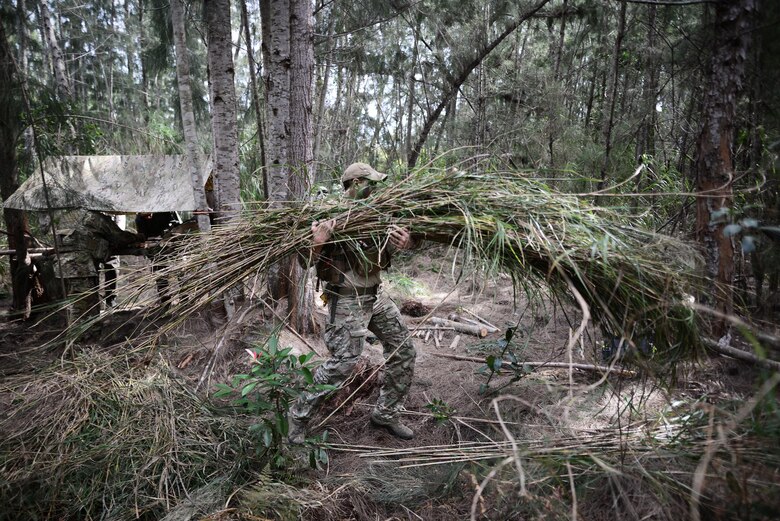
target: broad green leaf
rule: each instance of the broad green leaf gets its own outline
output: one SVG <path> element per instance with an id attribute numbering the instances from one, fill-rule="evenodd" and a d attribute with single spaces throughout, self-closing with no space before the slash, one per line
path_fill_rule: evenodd
<path id="1" fill-rule="evenodd" d="M 242 397 L 244 397 L 248 394 L 257 386 L 257 382 L 252 382 L 243 387 L 241 393 Z"/>

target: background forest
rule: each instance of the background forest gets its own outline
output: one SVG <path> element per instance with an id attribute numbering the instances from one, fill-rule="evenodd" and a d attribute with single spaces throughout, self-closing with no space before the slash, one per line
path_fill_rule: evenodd
<path id="1" fill-rule="evenodd" d="M 776 359 L 780 237 L 780 4 L 767 0 L 202 0 L 5 0 L 0 7 L 0 194 L 5 201 L 50 156 L 82 155 L 186 154 L 194 186 L 202 186 L 201 157 L 212 157 L 215 211 L 226 222 L 257 202 L 301 201 L 339 188 L 338 180 L 346 165 L 363 160 L 396 180 L 424 168 L 519 172 L 554 191 L 567 193 L 622 215 L 636 227 L 675 236 L 695 246 L 703 255 L 702 273 L 713 283 L 701 299 L 708 337 L 730 341 L 734 324 L 752 323 Z M 566 496 L 553 510 L 540 499 L 521 514 L 501 503 L 481 513 L 486 518 L 542 512 L 561 519 L 577 513 L 567 495 L 575 480 L 568 462 L 555 470 L 563 485 L 553 493 Z M 45 233 L 22 211 L 4 209 L 8 247 L 22 253 L 30 245 L 25 236 Z M 2 273 L 17 312 L 26 308 L 30 285 L 18 262 L 3 263 Z M 750 504 L 748 485 L 732 476 L 723 487 L 740 497 L 739 509 Z M 308 332 L 307 306 L 290 307 L 292 324 L 302 333 Z M 91 504 L 71 518 L 93 519 L 113 506 Z M 281 510 L 265 489 L 254 499 L 282 518 Z M 368 507 L 354 498 L 347 517 L 369 518 Z M 164 509 L 162 500 L 135 513 L 156 520 Z M 210 445 L 210 426 L 203 423 L 192 444 Z M 738 513 L 754 520 L 777 511 L 745 508 Z M 757 396 L 774 396 L 777 377 L 771 378 Z M 776 491 L 776 477 L 761 470 L 761 483 Z M 243 454 L 243 441 L 222 440 L 234 454 Z M 296 511 L 322 512 L 298 497 Z M 465 489 L 482 492 L 476 470 Z M 640 518 L 638 513 L 622 507 L 613 515 Z M 320 498 L 335 520 L 344 513 Z M 240 431 L 225 419 L 226 439 Z M 199 208 L 206 209 L 205 193 L 195 190 Z M 196 477 L 206 481 L 218 472 L 211 468 Z M 172 389 L 166 398 L 191 400 Z M 596 458 L 587 469 L 610 467 Z M 201 214 L 198 226 L 207 231 L 210 222 Z M 594 509 L 591 518 L 613 518 Z M 441 517 L 463 513 L 439 511 Z M 659 477 L 658 487 L 671 486 Z"/>

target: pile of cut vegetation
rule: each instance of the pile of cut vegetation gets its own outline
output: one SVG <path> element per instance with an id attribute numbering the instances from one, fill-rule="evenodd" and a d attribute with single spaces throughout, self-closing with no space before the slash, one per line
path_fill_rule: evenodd
<path id="1" fill-rule="evenodd" d="M 248 476 L 248 467 L 253 461 L 246 437 L 246 426 L 240 418 L 219 415 L 181 383 L 162 359 L 149 364 L 97 350 L 90 350 L 34 374 L 14 376 L 3 381 L 2 396 L 13 398 L 0 422 L 0 466 L 4 478 L 0 482 L 0 519 L 160 519 L 171 508 L 209 485 L 214 489 L 209 495 L 224 506 L 225 483 L 235 484 Z"/>
<path id="2" fill-rule="evenodd" d="M 696 315 L 686 303 L 686 292 L 694 292 L 696 252 L 679 240 L 642 229 L 636 219 L 555 191 L 544 184 L 513 172 L 475 173 L 423 169 L 397 183 L 382 188 L 368 198 L 356 201 L 342 197 L 289 205 L 284 208 L 260 206 L 247 210 L 243 217 L 216 227 L 206 236 L 194 236 L 167 244 L 172 264 L 159 275 L 175 276 L 182 282 L 179 305 L 170 310 L 170 315 L 180 320 L 241 282 L 264 277 L 277 263 L 292 256 L 307 256 L 310 246 L 312 221 L 336 219 L 336 228 L 331 242 L 349 244 L 370 242 L 380 249 L 388 247 L 388 227 L 399 225 L 428 240 L 450 245 L 463 254 L 460 266 L 511 275 L 515 289 L 540 298 L 549 293 L 576 303 L 599 323 L 605 333 L 630 338 L 653 337 L 656 361 L 670 362 L 697 354 L 701 346 Z M 129 284 L 138 296 L 154 282 L 151 278 Z M 453 266 L 453 277 L 458 278 L 463 274 Z M 178 321 L 174 320 L 166 327 L 175 328 Z"/>

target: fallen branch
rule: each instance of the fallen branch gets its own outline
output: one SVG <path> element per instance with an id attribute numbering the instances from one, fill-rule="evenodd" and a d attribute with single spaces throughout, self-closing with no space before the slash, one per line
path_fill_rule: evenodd
<path id="1" fill-rule="evenodd" d="M 436 317 L 431 317 L 426 321 L 435 325 L 450 327 L 459 332 L 470 334 L 481 338 L 487 336 L 488 332 L 486 328 L 469 324 L 462 323 Z"/>
<path id="2" fill-rule="evenodd" d="M 761 358 L 754 354 L 737 348 L 726 345 L 720 345 L 717 341 L 707 338 L 703 338 L 702 340 L 706 347 L 715 352 L 757 365 L 771 370 L 780 371 L 780 362 L 778 361 L 766 358 Z"/>
<path id="3" fill-rule="evenodd" d="M 635 376 L 637 372 L 620 368 L 588 364 L 559 362 L 522 362 L 522 365 L 534 368 L 570 368 L 599 373 L 607 373 L 609 372 L 618 374 L 622 376 Z M 485 358 L 463 356 L 444 353 L 437 353 L 435 351 L 432 355 L 450 359 L 479 363 L 486 363 Z M 504 360 L 502 364 L 511 365 L 511 362 Z"/>
<path id="4" fill-rule="evenodd" d="M 477 320 L 488 327 L 489 328 L 494 330 L 496 330 L 491 332 L 494 332 L 498 331 L 501 329 L 500 328 L 487 321 L 487 320 L 478 315 L 466 308 L 463 308 L 463 312 L 464 311 L 472 316 Z"/>

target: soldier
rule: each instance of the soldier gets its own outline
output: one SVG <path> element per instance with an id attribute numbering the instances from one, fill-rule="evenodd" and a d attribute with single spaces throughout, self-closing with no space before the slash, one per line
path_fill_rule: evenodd
<path id="1" fill-rule="evenodd" d="M 415 248 L 417 241 L 404 229 L 394 226 L 389 232 L 389 248 L 382 249 L 372 244 L 363 243 L 358 246 L 347 246 L 343 243 L 328 243 L 335 226 L 335 220 L 313 222 L 311 229 L 312 234 L 311 260 L 316 265 L 318 278 L 326 284 L 324 292 L 329 308 L 329 320 L 324 333 L 324 340 L 331 356 L 315 370 L 314 381 L 319 384 L 342 385 L 350 375 L 361 354 L 366 336 L 370 330 L 382 342 L 386 361 L 384 380 L 377 403 L 371 414 L 372 424 L 386 429 L 392 434 L 403 439 L 413 439 L 414 432 L 400 421 L 399 414 L 412 381 L 416 352 L 408 330 L 395 303 L 379 289 L 381 281 L 380 271 L 390 266 L 390 250 Z M 289 441 L 297 445 L 304 441 L 308 422 L 328 392 L 303 393 L 291 408 L 289 416 Z M 353 199 L 367 198 L 377 183 L 387 177 L 364 163 L 355 163 L 346 169 L 341 179 L 347 196 Z"/>
<path id="2" fill-rule="evenodd" d="M 83 209 L 76 209 L 65 212 L 60 219 L 57 238 L 59 246 L 63 250 L 58 261 L 54 262 L 55 277 L 63 280 L 67 296 L 76 298 L 74 302 L 66 308 L 66 317 L 69 325 L 81 317 L 98 314 L 100 310 L 100 300 L 98 291 L 100 263 L 107 263 L 113 253 L 143 240 L 140 235 L 123 230 L 108 216 L 99 212 Z M 107 300 L 113 299 L 113 295 L 108 294 Z"/>

